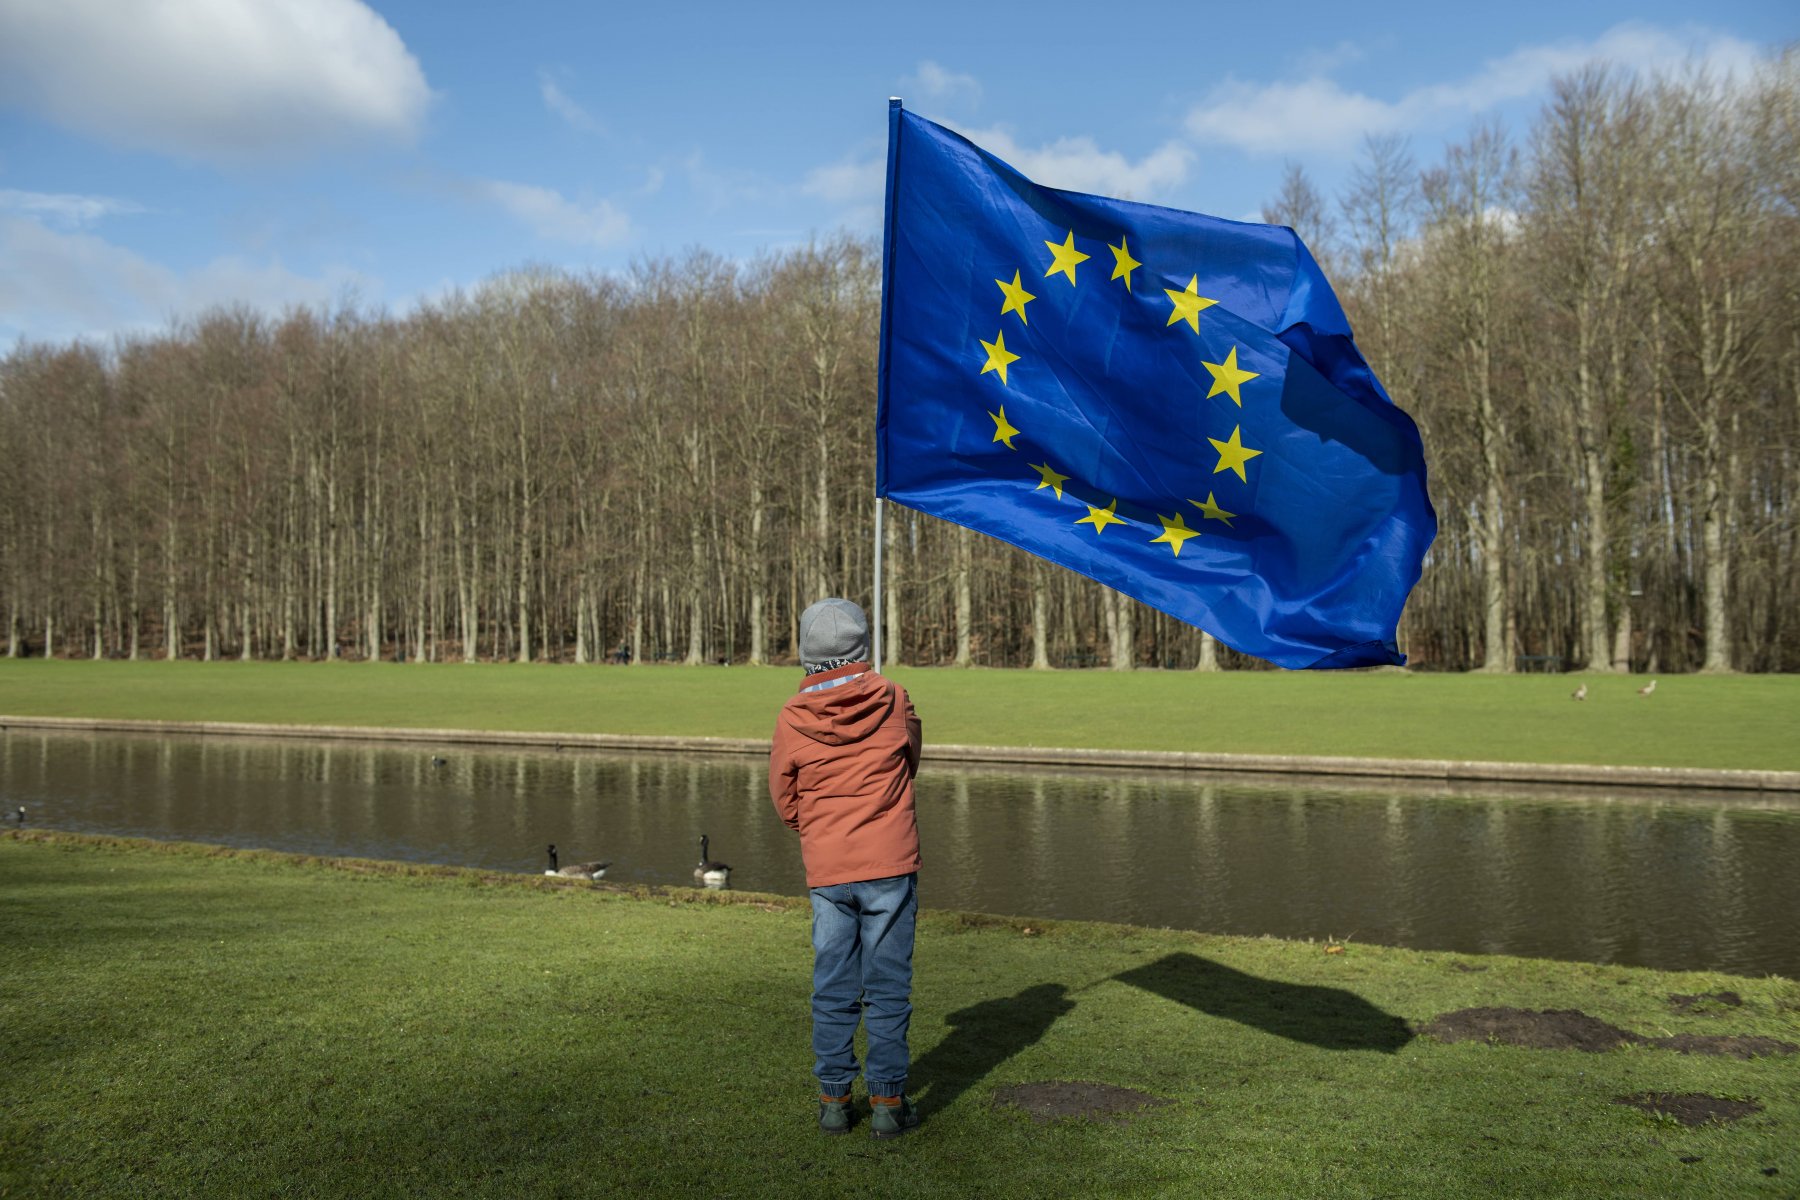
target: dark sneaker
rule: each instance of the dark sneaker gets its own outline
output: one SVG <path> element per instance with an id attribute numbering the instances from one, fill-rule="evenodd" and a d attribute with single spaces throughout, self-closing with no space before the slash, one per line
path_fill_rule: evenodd
<path id="1" fill-rule="evenodd" d="M 920 1122 L 914 1105 L 910 1098 L 903 1095 L 898 1097 L 871 1096 L 871 1124 L 873 1136 L 877 1138 L 896 1138 L 915 1128 Z"/>
<path id="2" fill-rule="evenodd" d="M 840 1135 L 848 1132 L 852 1121 L 853 1109 L 850 1095 L 833 1096 L 820 1094 L 819 1129 L 827 1135 Z"/>

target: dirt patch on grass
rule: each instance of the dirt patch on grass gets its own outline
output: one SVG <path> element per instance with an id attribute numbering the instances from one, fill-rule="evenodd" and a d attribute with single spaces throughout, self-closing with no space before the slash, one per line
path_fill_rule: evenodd
<path id="1" fill-rule="evenodd" d="M 1685 1053 L 1745 1059 L 1799 1053 L 1800 1046 L 1769 1037 L 1683 1034 L 1653 1039 L 1612 1025 L 1577 1010 L 1529 1010 L 1501 1007 L 1466 1009 L 1440 1015 L 1420 1028 L 1419 1032 L 1446 1043 L 1476 1041 L 1538 1049 L 1573 1050 L 1598 1054 L 1628 1044 L 1659 1048 Z"/>
<path id="2" fill-rule="evenodd" d="M 1685 1126 L 1698 1126 L 1711 1121 L 1726 1122 L 1735 1121 L 1762 1111 L 1764 1106 L 1752 1100 L 1735 1100 L 1703 1093 L 1684 1093 L 1645 1092 L 1615 1098 L 1614 1103 L 1635 1107 L 1652 1115 L 1667 1115 Z"/>
<path id="3" fill-rule="evenodd" d="M 1104 1118 L 1122 1120 L 1139 1111 L 1169 1104 L 1170 1100 L 1137 1090 L 1100 1083 L 1081 1081 L 1047 1081 L 1013 1085 L 999 1089 L 993 1100 L 994 1107 L 1013 1107 L 1026 1111 L 1038 1124 L 1080 1118 Z"/>
<path id="4" fill-rule="evenodd" d="M 1800 1051 L 1800 1046 L 1768 1037 L 1736 1035 L 1703 1035 L 1682 1034 L 1649 1040 L 1648 1044 L 1682 1053 L 1710 1055 L 1742 1059 L 1793 1054 Z"/>
<path id="5" fill-rule="evenodd" d="M 1692 995 L 1686 994 L 1671 994 L 1668 999 L 1672 1009 L 1680 1014 L 1720 1015 L 1722 1009 L 1743 1007 L 1744 1002 L 1739 994 L 1733 991 L 1719 991 Z"/>
<path id="6" fill-rule="evenodd" d="M 1478 1041 L 1540 1049 L 1574 1050 L 1598 1053 L 1646 1039 L 1576 1010 L 1527 1010 L 1503 1007 L 1463 1009 L 1435 1017 L 1419 1031 L 1445 1043 Z"/>

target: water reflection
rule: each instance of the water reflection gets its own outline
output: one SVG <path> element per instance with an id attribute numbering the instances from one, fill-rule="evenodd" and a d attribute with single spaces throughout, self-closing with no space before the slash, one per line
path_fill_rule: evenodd
<path id="1" fill-rule="evenodd" d="M 918 785 L 926 868 L 920 892 L 929 906 L 1043 917 L 1086 918 L 1234 933 L 1310 937 L 1683 968 L 1800 975 L 1800 800 L 1749 794 L 1558 794 L 1206 776 L 979 770 L 926 766 Z M 798 894 L 805 888 L 796 839 L 773 817 L 760 759 L 188 738 L 11 731 L 0 735 L 0 813 L 26 805 L 33 826 L 538 872 L 553 841 L 565 863 L 609 859 L 608 882 L 691 884 L 701 834 L 738 889 Z"/>

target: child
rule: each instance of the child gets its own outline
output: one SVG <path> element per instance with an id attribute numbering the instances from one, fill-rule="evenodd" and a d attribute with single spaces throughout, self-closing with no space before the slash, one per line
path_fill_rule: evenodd
<path id="1" fill-rule="evenodd" d="M 865 1072 L 874 1137 L 898 1137 L 919 1121 L 905 1088 L 909 1062 L 907 1038 L 916 910 L 916 873 L 921 864 L 912 786 L 921 746 L 921 725 L 905 690 L 869 667 L 867 619 L 859 606 L 833 597 L 811 605 L 799 619 L 799 648 L 806 679 L 778 716 L 772 747 L 769 791 L 783 823 L 798 831 L 813 910 L 814 977 L 812 998 L 814 1070 L 821 1088 L 819 1126 L 827 1134 L 847 1133 L 851 1118 L 851 1088 L 858 1071 L 853 1044 L 859 1019 L 866 1018 L 868 1040 Z"/>

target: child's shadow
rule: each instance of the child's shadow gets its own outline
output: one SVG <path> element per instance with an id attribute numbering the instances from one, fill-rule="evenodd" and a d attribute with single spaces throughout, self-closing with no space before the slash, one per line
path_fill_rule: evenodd
<path id="1" fill-rule="evenodd" d="M 960 1095 L 1008 1059 L 1040 1040 L 1058 1018 L 1075 1008 L 1075 1002 L 1066 998 L 1067 988 L 1060 984 L 1040 984 L 1025 989 L 1016 995 L 979 1002 L 949 1015 L 947 1019 L 952 1028 L 950 1034 L 911 1066 L 909 1090 L 925 1112 L 946 1110 Z"/>

